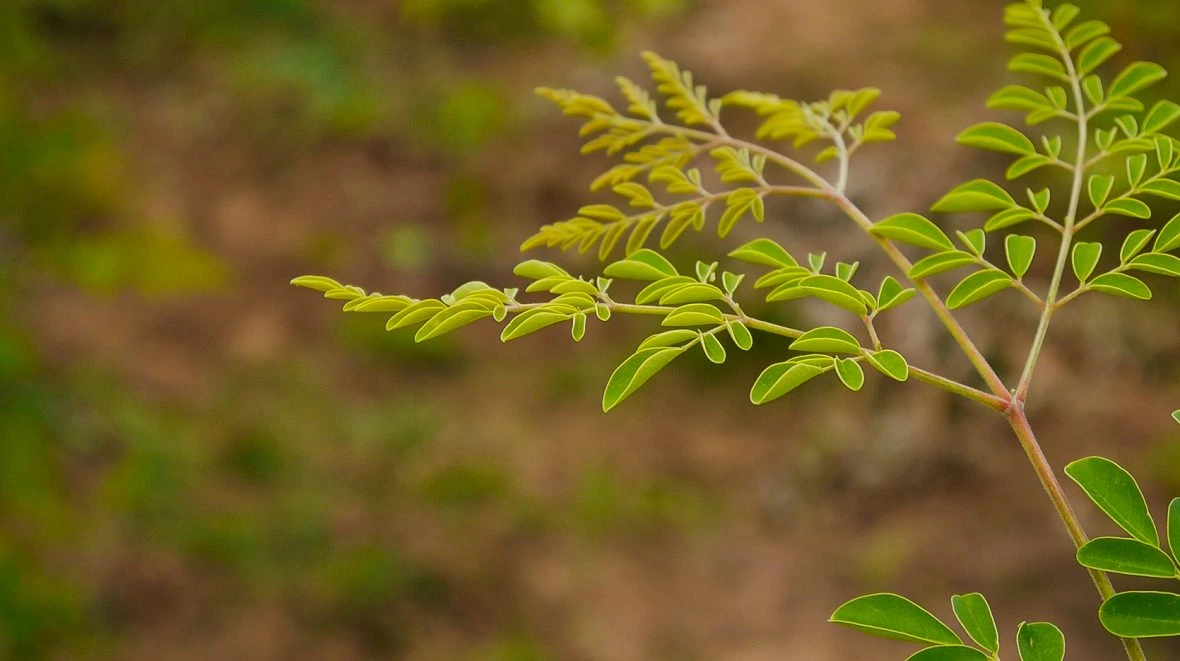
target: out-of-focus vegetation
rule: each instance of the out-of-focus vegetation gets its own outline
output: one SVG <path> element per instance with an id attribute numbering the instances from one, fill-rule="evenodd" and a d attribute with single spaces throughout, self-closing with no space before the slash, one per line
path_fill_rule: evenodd
<path id="1" fill-rule="evenodd" d="M 364 265 L 375 259 L 404 278 L 447 278 L 466 261 L 486 258 L 488 242 L 523 238 L 497 222 L 521 206 L 494 198 L 480 156 L 524 132 L 529 110 L 516 96 L 536 84 L 559 84 L 564 71 L 527 69 L 546 57 L 569 67 L 648 45 L 629 41 L 632 31 L 693 18 L 689 0 L 429 0 L 333 2 L 325 0 L 17 0 L 0 3 L 0 659 L 85 658 L 407 658 L 524 661 L 585 656 L 585 641 L 608 637 L 583 615 L 612 581 L 597 582 L 606 547 L 642 564 L 616 573 L 624 586 L 659 570 L 698 533 L 726 521 L 728 497 L 716 487 L 749 482 L 715 453 L 744 439 L 717 438 L 680 464 L 642 471 L 608 453 L 578 454 L 578 448 L 606 445 L 592 419 L 602 367 L 582 357 L 545 362 L 544 392 L 526 395 L 577 403 L 578 415 L 521 449 L 498 444 L 532 429 L 528 405 L 508 403 L 522 356 L 481 361 L 458 343 L 421 347 L 362 325 L 276 313 L 290 276 L 327 263 Z M 356 186 L 329 200 L 352 204 L 348 228 L 325 206 L 314 228 L 293 227 L 271 207 L 235 215 L 236 183 L 279 200 L 311 182 L 325 188 Z M 859 468 L 839 465 L 810 485 L 749 485 L 762 510 L 741 513 L 740 535 L 807 508 L 807 489 L 841 488 Z M 1163 0 L 1133 4 L 1094 3 L 1157 60 L 1175 59 L 1163 13 L 1177 10 Z M 673 623 L 651 625 L 655 658 L 714 658 L 682 640 L 697 620 L 674 615 L 683 594 L 663 595 Z M 901 572 L 908 541 L 868 532 L 865 555 L 848 574 L 885 580 Z M 840 449 L 819 424 L 798 430 L 805 449 L 796 472 L 840 462 Z M 535 546 L 560 555 L 594 585 L 584 603 L 557 609 L 552 600 L 571 591 L 569 574 L 528 564 L 546 558 Z M 389 217 L 388 190 L 401 176 L 413 194 L 442 202 L 430 217 Z M 631 422 L 655 445 L 686 440 L 672 420 L 684 412 Z M 456 383 L 501 383 L 493 398 L 475 403 Z M 437 380 L 475 416 L 459 418 L 433 386 Z M 659 462 L 656 448 L 627 448 L 641 466 Z M 780 563 L 778 550 L 749 545 L 770 568 Z M 446 233 L 462 254 L 437 252 L 439 232 Z M 773 619 L 777 606 L 751 600 L 749 609 Z M 442 185 L 416 190 L 420 169 Z M 230 338 L 235 321 L 261 319 Z M 702 377 L 684 387 L 717 390 Z M 700 634 L 725 638 L 726 624 Z"/>

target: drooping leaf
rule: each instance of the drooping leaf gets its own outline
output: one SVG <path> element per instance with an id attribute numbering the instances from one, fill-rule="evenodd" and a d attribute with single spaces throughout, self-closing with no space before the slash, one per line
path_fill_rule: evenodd
<path id="1" fill-rule="evenodd" d="M 1017 278 L 1021 278 L 1026 274 L 1032 263 L 1036 252 L 1036 242 L 1033 237 L 1013 234 L 1007 236 L 1005 243 L 1007 260 L 1012 272 Z"/>
<path id="2" fill-rule="evenodd" d="M 997 653 L 999 648 L 999 637 L 997 627 L 990 606 L 982 594 L 975 593 L 964 595 L 956 595 L 952 597 L 952 607 L 957 619 L 971 638 L 982 648 L 993 654 Z"/>
<path id="3" fill-rule="evenodd" d="M 839 353 L 856 355 L 861 352 L 861 346 L 855 337 L 843 329 L 832 327 L 821 327 L 806 332 L 790 345 L 791 350 L 795 351 L 815 353 Z"/>
<path id="4" fill-rule="evenodd" d="M 1035 153 L 1036 149 L 1027 136 L 1013 128 L 996 122 L 985 122 L 972 127 L 959 134 L 956 139 L 959 144 L 987 150 L 1023 155 Z"/>
<path id="5" fill-rule="evenodd" d="M 959 309 L 975 303 L 1013 286 L 1013 282 L 1009 275 L 997 269 L 985 269 L 972 274 L 960 281 L 947 298 L 947 304 L 950 309 Z"/>
<path id="6" fill-rule="evenodd" d="M 739 321 L 732 321 L 727 324 L 727 329 L 734 344 L 740 349 L 744 351 L 750 350 L 753 345 L 753 337 L 749 330 L 744 324 Z"/>
<path id="7" fill-rule="evenodd" d="M 1043 623 L 1020 623 L 1017 634 L 1017 642 L 1021 661 L 1063 661 L 1066 648 L 1065 638 L 1061 631 L 1054 624 Z"/>
<path id="8" fill-rule="evenodd" d="M 904 213 L 889 217 L 874 224 L 870 230 L 875 235 L 886 238 L 933 250 L 951 250 L 955 248 L 947 236 L 932 222 L 924 217 L 913 213 Z"/>
<path id="9" fill-rule="evenodd" d="M 1149 300 L 1153 297 L 1151 290 L 1142 280 L 1125 274 L 1112 272 L 1101 275 L 1095 278 L 1087 285 L 1092 290 L 1111 295 L 1137 300 Z"/>
<path id="10" fill-rule="evenodd" d="M 1098 242 L 1080 242 L 1074 245 L 1072 253 L 1072 265 L 1075 275 L 1080 282 L 1085 282 L 1093 273 L 1100 259 L 1104 245 Z"/>
<path id="11" fill-rule="evenodd" d="M 883 350 L 866 353 L 866 360 L 877 370 L 888 377 L 900 382 L 908 381 L 910 371 L 908 363 L 901 354 L 893 350 Z"/>
<path id="12" fill-rule="evenodd" d="M 708 359 L 715 364 L 721 364 L 725 362 L 726 358 L 726 350 L 714 333 L 706 333 L 701 336 L 701 341 L 702 347 Z"/>
<path id="13" fill-rule="evenodd" d="M 761 405 L 782 397 L 815 377 L 828 371 L 834 367 L 829 357 L 827 367 L 822 367 L 808 363 L 788 361 L 772 365 L 764 370 L 756 380 L 751 390 L 750 397 L 752 404 Z"/>
<path id="14" fill-rule="evenodd" d="M 1133 476 L 1115 462 L 1102 457 L 1088 457 L 1066 465 L 1065 472 L 1107 516 L 1128 533 L 1141 542 L 1158 547 L 1159 537 L 1155 524 L 1151 517 L 1143 494 Z"/>
<path id="15" fill-rule="evenodd" d="M 863 370 L 855 359 L 841 358 L 836 361 L 835 369 L 838 377 L 844 386 L 855 392 L 859 391 L 864 385 L 865 377 Z"/>
<path id="16" fill-rule="evenodd" d="M 1117 636 L 1133 638 L 1180 636 L 1180 595 L 1163 592 L 1124 592 L 1115 595 L 1106 601 L 1099 610 L 1099 617 L 1104 627 L 1111 633 Z"/>
<path id="17" fill-rule="evenodd" d="M 925 609 L 901 595 L 882 593 L 859 597 L 840 606 L 830 618 L 830 622 L 848 626 L 868 634 L 901 641 L 945 645 L 961 645 L 962 641 L 953 631 Z"/>
<path id="18" fill-rule="evenodd" d="M 684 347 L 661 347 L 640 350 L 628 358 L 612 373 L 605 390 L 603 400 L 603 411 L 609 411 L 637 390 L 674 359 L 684 352 Z"/>
<path id="19" fill-rule="evenodd" d="M 1177 576 L 1177 570 L 1171 558 L 1160 549 L 1135 539 L 1108 537 L 1098 537 L 1082 546 L 1077 552 L 1077 560 L 1082 566 L 1103 571 L 1131 575 L 1162 578 L 1172 578 Z"/>

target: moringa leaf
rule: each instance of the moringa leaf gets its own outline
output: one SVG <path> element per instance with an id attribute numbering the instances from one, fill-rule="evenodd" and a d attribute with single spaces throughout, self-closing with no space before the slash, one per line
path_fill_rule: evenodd
<path id="1" fill-rule="evenodd" d="M 1137 300 L 1149 300 L 1153 297 L 1151 290 L 1142 280 L 1122 273 L 1111 272 L 1095 277 L 1087 286 L 1092 290 L 1111 295 Z"/>
<path id="2" fill-rule="evenodd" d="M 1029 138 L 1019 131 L 1004 124 L 993 122 L 985 122 L 967 129 L 958 135 L 956 140 L 959 144 L 987 150 L 1023 155 L 1032 154 L 1037 151 Z"/>
<path id="3" fill-rule="evenodd" d="M 1110 86 L 1108 93 L 1111 98 L 1129 96 L 1159 82 L 1167 77 L 1167 71 L 1160 65 L 1149 62 L 1134 62 L 1126 67 L 1115 79 Z"/>
<path id="4" fill-rule="evenodd" d="M 1135 638 L 1180 636 L 1180 595 L 1164 592 L 1144 592 L 1125 592 L 1114 595 L 1103 603 L 1099 611 L 1099 618 L 1105 628 L 1116 636 Z"/>
<path id="5" fill-rule="evenodd" d="M 929 643 L 937 645 L 961 645 L 962 641 L 953 631 L 925 609 L 906 598 L 895 594 L 881 593 L 856 598 L 840 606 L 830 618 L 830 622 L 847 626 L 871 635 L 908 642 Z"/>
<path id="6" fill-rule="evenodd" d="M 1031 266 L 1036 252 L 1036 240 L 1032 237 L 1012 234 L 1007 236 L 1005 243 L 1007 260 L 1013 274 L 1019 279 L 1025 275 Z"/>
<path id="7" fill-rule="evenodd" d="M 668 260 L 658 253 L 649 249 L 640 249 L 622 260 L 612 263 L 604 269 L 603 274 L 609 277 L 633 280 L 643 280 L 656 281 L 669 277 L 674 277 L 678 275 L 677 271 Z"/>
<path id="8" fill-rule="evenodd" d="M 660 347 L 639 350 L 624 361 L 612 374 L 605 389 L 603 399 L 603 412 L 609 411 L 636 391 L 669 363 L 685 351 L 685 347 Z"/>
<path id="9" fill-rule="evenodd" d="M 694 303 L 677 308 L 666 315 L 662 323 L 663 326 L 686 326 L 719 325 L 725 322 L 724 317 L 718 307 L 705 303 Z"/>
<path id="10" fill-rule="evenodd" d="M 1009 275 L 997 269 L 985 269 L 969 275 L 959 282 L 946 299 L 948 307 L 953 310 L 968 306 L 1013 286 L 1013 281 Z"/>
<path id="11" fill-rule="evenodd" d="M 761 405 L 782 397 L 813 378 L 830 370 L 834 367 L 831 359 L 827 358 L 828 364 L 823 367 L 808 363 L 787 361 L 769 366 L 757 378 L 751 390 L 750 397 L 752 404 Z"/>
<path id="12" fill-rule="evenodd" d="M 871 227 L 870 232 L 874 235 L 933 250 L 951 250 L 955 248 L 947 236 L 932 222 L 924 217 L 913 213 L 903 213 L 888 218 L 878 222 Z"/>
<path id="13" fill-rule="evenodd" d="M 1180 258 L 1174 255 L 1162 253 L 1148 253 L 1134 258 L 1127 267 L 1135 270 L 1173 277 L 1180 277 Z"/>
<path id="14" fill-rule="evenodd" d="M 1063 661 L 1066 647 L 1064 635 L 1054 624 L 1043 623 L 1021 623 L 1018 628 L 1017 641 L 1021 661 Z"/>
<path id="15" fill-rule="evenodd" d="M 899 353 L 893 350 L 883 350 L 872 352 L 867 352 L 865 356 L 870 365 L 886 376 L 900 382 L 908 380 L 910 372 L 909 366 L 905 358 Z"/>
<path id="16" fill-rule="evenodd" d="M 957 619 L 969 636 L 982 648 L 993 654 L 997 653 L 999 649 L 999 637 L 997 627 L 990 606 L 982 594 L 975 593 L 964 595 L 956 595 L 952 597 L 952 607 Z"/>
<path id="17" fill-rule="evenodd" d="M 1072 268 L 1079 281 L 1084 283 L 1094 271 L 1100 259 L 1103 249 L 1103 244 L 1096 242 L 1080 242 L 1074 245 L 1072 256 Z"/>
<path id="18" fill-rule="evenodd" d="M 855 337 L 843 329 L 832 327 L 820 327 L 807 332 L 791 343 L 790 350 L 813 353 L 839 353 L 857 355 L 862 352 L 861 346 Z"/>
<path id="19" fill-rule="evenodd" d="M 729 253 L 729 257 L 755 264 L 781 268 L 798 266 L 796 260 L 784 249 L 777 243 L 769 239 L 761 238 L 750 242 Z"/>
<path id="20" fill-rule="evenodd" d="M 1154 522 L 1151 517 L 1145 500 L 1137 482 L 1126 470 L 1111 460 L 1101 457 L 1089 457 L 1071 463 L 1065 467 L 1066 474 L 1081 487 L 1091 501 L 1125 531 L 1140 541 L 1155 547 L 1159 546 L 1159 536 Z"/>
<path id="21" fill-rule="evenodd" d="M 325 276 L 313 275 L 305 275 L 294 278 L 289 282 L 293 286 L 312 289 L 324 293 L 337 289 L 343 289 L 344 285 L 333 279 Z"/>
<path id="22" fill-rule="evenodd" d="M 1161 578 L 1173 578 L 1178 576 L 1177 568 L 1170 557 L 1160 549 L 1136 539 L 1108 537 L 1099 537 L 1090 541 L 1077 550 L 1076 557 L 1081 566 L 1102 571 L 1130 575 Z"/>
<path id="23" fill-rule="evenodd" d="M 1015 206 L 1015 201 L 1008 192 L 998 185 L 985 179 L 977 179 L 956 187 L 942 198 L 930 209 L 935 212 L 950 213 L 1003 210 Z"/>
<path id="24" fill-rule="evenodd" d="M 836 361 L 835 371 L 842 384 L 850 390 L 855 392 L 860 391 L 864 384 L 865 376 L 863 370 L 855 359 L 841 358 Z"/>
<path id="25" fill-rule="evenodd" d="M 923 649 L 908 657 L 906 661 L 989 661 L 988 655 L 972 647 L 964 645 L 952 645 L 950 646 L 936 646 Z"/>

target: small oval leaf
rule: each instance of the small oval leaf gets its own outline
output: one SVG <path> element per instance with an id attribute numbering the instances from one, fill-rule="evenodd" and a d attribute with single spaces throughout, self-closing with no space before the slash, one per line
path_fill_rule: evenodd
<path id="1" fill-rule="evenodd" d="M 1159 547 L 1158 531 L 1151 517 L 1143 494 L 1133 476 L 1115 462 L 1102 457 L 1088 457 L 1066 465 L 1065 472 L 1107 516 L 1133 537 L 1149 545 Z"/>
<path id="2" fill-rule="evenodd" d="M 1099 611 L 1099 616 L 1103 625 L 1108 631 L 1117 636 L 1132 638 L 1180 636 L 1180 595 L 1163 592 L 1124 592 L 1113 596 L 1102 605 Z"/>
<path id="3" fill-rule="evenodd" d="M 961 645 L 962 641 L 957 635 L 937 618 L 917 604 L 904 597 L 894 594 L 881 593 L 859 597 L 848 602 L 838 608 L 828 621 L 854 628 L 870 635 L 909 642 L 930 643 L 937 645 Z"/>

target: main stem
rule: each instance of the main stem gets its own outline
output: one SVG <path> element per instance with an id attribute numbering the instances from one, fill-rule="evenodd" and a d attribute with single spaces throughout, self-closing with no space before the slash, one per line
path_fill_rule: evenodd
<path id="1" fill-rule="evenodd" d="M 1075 546 L 1079 548 L 1090 541 L 1067 498 L 1029 423 L 1022 404 L 1016 401 L 1005 415 L 1035 471 L 1041 484 L 1066 528 Z M 1104 601 L 1117 593 L 1107 575 L 1101 571 L 1089 569 L 1089 573 L 1099 593 Z M 1128 658 L 1132 661 L 1146 661 L 1147 658 L 1138 640 L 1130 638 L 1121 639 Z"/>

